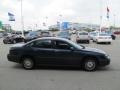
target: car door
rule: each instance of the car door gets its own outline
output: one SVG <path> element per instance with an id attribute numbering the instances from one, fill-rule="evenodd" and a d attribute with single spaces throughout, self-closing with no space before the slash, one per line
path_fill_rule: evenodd
<path id="1" fill-rule="evenodd" d="M 68 43 L 64 41 L 56 40 L 52 41 L 54 42 L 54 53 L 55 51 L 54 58 L 56 59 L 54 59 L 56 63 L 56 65 L 79 65 L 80 63 L 79 64 L 80 60 L 80 56 L 79 51 L 75 50 L 73 46 L 72 46 Z"/>
<path id="2" fill-rule="evenodd" d="M 36 60 L 36 63 L 43 65 L 41 64 L 45 65 L 48 65 L 53 63 L 54 53 L 53 49 L 52 48 L 52 41 L 50 40 L 37 40 L 37 42 L 36 40 L 32 46 L 32 51 L 35 53 L 33 54 Z"/>

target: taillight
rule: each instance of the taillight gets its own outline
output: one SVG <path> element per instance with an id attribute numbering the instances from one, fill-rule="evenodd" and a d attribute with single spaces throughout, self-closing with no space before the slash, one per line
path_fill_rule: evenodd
<path id="1" fill-rule="evenodd" d="M 79 36 L 75 37 L 78 39 L 79 39 Z"/>

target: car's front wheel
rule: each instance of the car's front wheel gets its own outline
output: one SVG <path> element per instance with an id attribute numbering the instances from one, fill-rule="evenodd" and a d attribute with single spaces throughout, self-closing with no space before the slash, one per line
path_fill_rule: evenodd
<path id="1" fill-rule="evenodd" d="M 28 70 L 29 70 L 33 69 L 35 65 L 34 61 L 30 58 L 24 58 L 22 63 L 23 67 L 24 68 Z"/>
<path id="2" fill-rule="evenodd" d="M 83 64 L 83 69 L 87 71 L 92 71 L 96 70 L 97 66 L 97 63 L 95 59 L 93 58 L 86 58 Z"/>
<path id="3" fill-rule="evenodd" d="M 16 40 L 13 40 L 13 44 L 16 44 L 17 43 Z"/>

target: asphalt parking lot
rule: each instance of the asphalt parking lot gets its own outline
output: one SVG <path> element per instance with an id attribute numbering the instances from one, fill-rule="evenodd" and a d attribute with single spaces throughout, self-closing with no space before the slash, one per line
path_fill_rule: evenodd
<path id="1" fill-rule="evenodd" d="M 118 38 L 114 41 L 113 41 L 111 45 L 103 44 L 96 44 L 92 42 L 89 44 L 82 44 L 82 45 L 90 47 L 98 48 L 103 50 L 109 54 L 111 59 L 111 63 L 109 66 L 101 68 L 98 70 L 94 72 L 86 72 L 79 69 L 71 68 L 53 68 L 55 67 L 46 68 L 44 67 L 33 70 L 24 70 L 21 66 L 21 65 L 7 61 L 7 53 L 9 52 L 9 48 L 11 45 L 12 44 L 5 45 L 2 43 L 2 39 L 0 39 L 0 90 L 120 90 L 120 48 L 120 38 Z M 74 38 L 73 39 L 74 41 Z"/>

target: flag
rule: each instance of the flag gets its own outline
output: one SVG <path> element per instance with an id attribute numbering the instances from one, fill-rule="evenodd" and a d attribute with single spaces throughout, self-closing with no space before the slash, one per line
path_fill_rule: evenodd
<path id="1" fill-rule="evenodd" d="M 15 17 L 14 14 L 8 12 L 9 20 L 10 21 L 15 21 Z"/>
<path id="2" fill-rule="evenodd" d="M 62 29 L 64 30 L 68 30 L 68 26 L 69 22 L 62 22 Z"/>
<path id="3" fill-rule="evenodd" d="M 46 24 L 47 23 L 43 22 L 43 26 L 46 26 Z"/>
<path id="4" fill-rule="evenodd" d="M 60 27 L 60 23 L 61 22 L 57 21 L 57 27 Z"/>
<path id="5" fill-rule="evenodd" d="M 109 13 L 110 11 L 108 7 L 107 8 L 107 19 L 109 19 Z"/>

